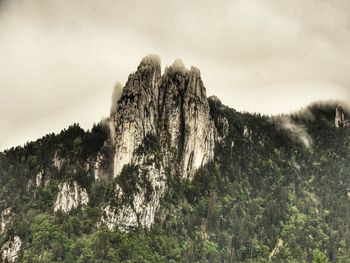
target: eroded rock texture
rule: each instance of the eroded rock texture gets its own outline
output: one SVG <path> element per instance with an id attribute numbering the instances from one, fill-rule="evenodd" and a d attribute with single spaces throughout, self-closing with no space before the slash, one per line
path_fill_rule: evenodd
<path id="1" fill-rule="evenodd" d="M 134 187 L 132 194 L 126 192 L 130 191 L 130 188 L 124 185 L 117 184 L 114 193 L 114 202 L 108 205 L 104 209 L 105 215 L 102 219 L 102 224 L 105 224 L 109 229 L 113 229 L 116 227 L 123 230 L 130 230 L 139 227 L 150 229 L 151 225 L 153 224 L 156 212 L 160 204 L 160 200 L 164 195 L 166 188 L 166 179 L 164 171 L 158 169 L 153 166 L 144 166 L 136 168 L 132 183 L 130 184 Z"/>
<path id="2" fill-rule="evenodd" d="M 160 101 L 159 105 L 160 109 L 160 138 L 163 139 L 163 144 L 168 147 L 168 151 L 176 153 L 176 157 L 175 162 L 177 166 L 176 172 L 183 178 L 192 178 L 196 170 L 202 165 L 208 162 L 213 156 L 215 132 L 215 127 L 209 113 L 209 106 L 207 101 L 205 88 L 201 79 L 199 69 L 192 67 L 189 71 L 177 61 L 170 67 L 166 68 L 160 86 Z"/>
<path id="3" fill-rule="evenodd" d="M 114 176 L 119 175 L 124 165 L 134 163 L 134 153 L 136 148 L 142 144 L 146 135 L 151 134 L 156 134 L 156 129 L 158 114 L 158 85 L 161 75 L 161 71 L 159 58 L 151 56 L 143 59 L 136 72 L 130 75 L 128 80 L 125 86 L 121 97 L 118 102 L 116 112 L 111 118 L 113 121 L 115 132 L 115 142 L 116 140 L 114 163 Z"/>
<path id="4" fill-rule="evenodd" d="M 173 65 L 167 67 L 162 76 L 159 56 L 151 55 L 144 58 L 138 67 L 136 72 L 130 75 L 119 99 L 114 105 L 115 110 L 111 110 L 111 117 L 115 146 L 114 169 L 114 177 L 123 176 L 124 168 L 129 166 L 136 167 L 136 178 L 141 177 L 149 183 L 151 191 L 143 188 L 134 182 L 130 183 L 135 185 L 131 200 L 125 204 L 120 202 L 126 195 L 130 195 L 119 182 L 114 192 L 119 205 L 111 204 L 104 208 L 105 214 L 101 221 L 111 228 L 118 226 L 122 229 L 127 229 L 139 226 L 150 228 L 154 220 L 154 215 L 159 205 L 159 199 L 163 196 L 166 189 L 166 177 L 163 170 L 167 169 L 184 180 L 186 178 L 192 179 L 197 169 L 208 162 L 213 158 L 215 140 L 217 131 L 211 117 L 205 89 L 198 68 L 192 67 L 188 71 L 180 60 L 176 60 Z"/>
<path id="5" fill-rule="evenodd" d="M 19 260 L 21 250 L 22 248 L 22 241 L 19 236 L 14 236 L 13 239 L 11 239 L 4 244 L 1 249 L 1 257 L 2 261 L 0 262 L 6 262 L 10 263 L 17 262 L 18 258 Z"/>
<path id="6" fill-rule="evenodd" d="M 13 219 L 11 215 L 11 209 L 10 207 L 5 209 L 0 213 L 0 235 L 4 234 L 5 231 L 8 225 L 10 225 L 12 223 Z"/>
<path id="7" fill-rule="evenodd" d="M 143 59 L 136 72 L 130 75 L 117 104 L 115 114 L 111 116 L 115 130 L 115 140 L 114 177 L 119 176 L 125 164 L 135 164 L 138 157 L 135 151 L 145 140 L 146 136 L 152 135 L 156 136 L 166 157 L 167 166 L 176 163 L 176 172 L 183 178 L 192 178 L 195 172 L 201 165 L 206 163 L 212 158 L 216 131 L 214 123 L 209 114 L 209 107 L 204 86 L 200 76 L 200 71 L 194 67 L 189 70 L 185 68 L 181 61 L 177 60 L 172 66 L 166 68 L 163 76 L 161 76 L 160 59 L 156 56 L 152 55 Z"/>
<path id="8" fill-rule="evenodd" d="M 75 208 L 81 207 L 85 207 L 88 203 L 89 202 L 89 198 L 86 189 L 85 189 L 78 185 L 79 184 L 75 181 L 71 182 L 65 182 L 59 185 L 59 192 L 56 199 L 54 206 L 54 210 L 55 212 L 59 211 L 68 212 Z"/>

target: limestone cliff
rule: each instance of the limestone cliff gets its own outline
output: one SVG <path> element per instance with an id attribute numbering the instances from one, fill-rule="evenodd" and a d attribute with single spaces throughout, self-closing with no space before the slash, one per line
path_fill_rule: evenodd
<path id="1" fill-rule="evenodd" d="M 1 257 L 2 261 L 0 262 L 6 262 L 10 263 L 17 262 L 18 258 L 19 259 L 22 247 L 22 241 L 19 236 L 14 236 L 13 239 L 11 239 L 4 244 L 1 249 Z"/>
<path id="2" fill-rule="evenodd" d="M 125 190 L 121 184 L 117 184 L 114 195 L 117 205 L 109 204 L 104 209 L 105 213 L 101 221 L 111 228 L 117 226 L 122 229 L 127 229 L 140 226 L 149 228 L 153 222 L 155 213 L 159 205 L 160 200 L 166 189 L 166 177 L 163 170 L 168 169 L 178 177 L 192 179 L 197 169 L 211 160 L 214 154 L 214 146 L 217 133 L 214 122 L 211 116 L 205 88 L 198 69 L 194 67 L 188 70 L 180 60 L 176 60 L 171 66 L 167 67 L 162 76 L 159 56 L 151 55 L 144 58 L 138 67 L 136 72 L 130 75 L 128 80 L 117 103 L 112 102 L 113 106 L 111 113 L 113 141 L 115 142 L 114 171 L 114 178 L 123 175 L 123 168 L 130 166 L 137 167 L 135 180 L 141 177 L 145 178 L 153 191 L 148 190 L 134 182 L 135 186 L 131 201 L 124 204 L 121 201 L 125 195 Z M 158 145 L 157 154 L 151 149 L 144 149 L 144 145 L 148 143 Z"/>
<path id="3" fill-rule="evenodd" d="M 212 158 L 216 133 L 215 125 L 209 113 L 209 107 L 204 86 L 198 68 L 192 67 L 188 71 L 180 60 L 176 60 L 173 65 L 166 68 L 164 75 L 161 75 L 160 59 L 154 55 L 149 55 L 142 60 L 136 72 L 130 75 L 114 112 L 111 117 L 113 121 L 115 132 L 115 139 L 114 176 L 119 176 L 125 164 L 135 164 L 138 158 L 134 151 L 144 142 L 146 136 L 151 135 L 157 136 L 165 156 L 166 166 L 176 164 L 175 170 L 183 178 L 192 178 L 195 172 L 201 165 L 206 163 Z"/>
<path id="4" fill-rule="evenodd" d="M 158 169 L 153 165 L 148 166 L 138 167 L 139 170 L 136 170 L 136 177 L 133 177 L 134 182 L 131 182 L 135 190 L 134 194 L 128 196 L 126 192 L 129 188 L 118 184 L 115 187 L 113 201 L 115 202 L 108 205 L 104 208 L 105 215 L 102 219 L 101 223 L 105 225 L 110 229 L 114 229 L 116 227 L 123 230 L 130 230 L 134 228 L 139 227 L 150 229 L 150 228 L 154 221 L 156 211 L 160 204 L 160 200 L 163 196 L 166 189 L 166 178 L 163 170 Z"/>
<path id="5" fill-rule="evenodd" d="M 86 190 L 80 186 L 75 181 L 70 183 L 69 182 L 65 182 L 59 185 L 59 192 L 56 199 L 54 206 L 54 210 L 55 212 L 59 211 L 68 212 L 75 208 L 82 207 L 86 206 L 89 201 L 89 198 Z"/>
<path id="6" fill-rule="evenodd" d="M 115 131 L 115 139 L 116 143 L 115 147 L 114 168 L 114 176 L 119 175 L 124 165 L 129 164 L 134 162 L 134 152 L 139 145 L 141 145 L 144 139 L 147 134 L 155 134 L 158 115 L 158 84 L 161 74 L 160 61 L 158 57 L 150 56 L 143 59 L 135 73 L 131 74 L 125 86 L 121 97 L 118 102 L 116 111 L 111 117 Z"/>
<path id="7" fill-rule="evenodd" d="M 196 170 L 202 165 L 206 163 L 213 157 L 214 143 L 216 132 L 214 123 L 209 113 L 209 106 L 207 101 L 205 88 L 201 79 L 199 70 L 192 66 L 190 70 L 186 69 L 181 62 L 176 61 L 173 65 L 165 70 L 160 86 L 160 98 L 159 102 L 160 114 L 160 137 L 164 140 L 163 144 L 169 151 L 176 152 L 175 161 L 177 167 L 176 172 L 183 178 L 192 178 Z"/>
<path id="8" fill-rule="evenodd" d="M 12 223 L 13 219 L 11 216 L 11 209 L 10 207 L 5 209 L 0 213 L 0 235 L 2 235 L 4 234 L 7 227 L 9 225 Z"/>

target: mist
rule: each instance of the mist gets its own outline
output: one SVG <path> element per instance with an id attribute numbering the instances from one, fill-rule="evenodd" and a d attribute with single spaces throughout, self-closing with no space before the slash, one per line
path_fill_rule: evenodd
<path id="1" fill-rule="evenodd" d="M 111 116 L 116 112 L 117 108 L 117 106 L 118 102 L 122 95 L 122 92 L 123 88 L 121 83 L 119 82 L 117 82 L 114 87 L 111 99 L 111 103 L 110 116 Z"/>
<path id="2" fill-rule="evenodd" d="M 277 126 L 277 128 L 284 131 L 285 133 L 293 142 L 298 143 L 304 146 L 305 148 L 309 149 L 313 146 L 312 145 L 313 142 L 311 137 L 308 133 L 306 129 L 301 125 L 295 124 L 289 116 L 279 116 L 274 118 L 273 119 L 273 120 Z M 311 115 L 307 115 L 310 116 L 311 118 Z"/>

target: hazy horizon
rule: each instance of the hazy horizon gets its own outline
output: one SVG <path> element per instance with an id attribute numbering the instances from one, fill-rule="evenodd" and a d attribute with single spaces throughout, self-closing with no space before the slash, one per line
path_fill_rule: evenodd
<path id="1" fill-rule="evenodd" d="M 0 52 L 2 59 L 0 63 L 0 150 L 39 138 L 50 132 L 58 132 L 72 123 L 79 123 L 85 130 L 109 115 L 113 87 L 118 80 L 124 85 L 129 74 L 135 71 L 142 58 L 150 53 L 158 54 L 162 60 L 162 70 L 178 58 L 182 59 L 188 68 L 193 65 L 199 68 L 209 96 L 216 95 L 225 104 L 240 111 L 257 112 L 265 114 L 277 114 L 295 111 L 315 101 L 326 100 L 339 100 L 349 103 L 350 96 L 350 2 L 345 0 L 321 2 L 316 0 L 308 1 L 265 1 L 261 0 L 245 1 L 241 0 L 233 1 L 220 0 L 213 2 L 194 1 L 190 3 L 183 1 L 117 1 L 107 0 L 102 2 L 77 0 L 66 2 L 55 0 L 44 1 L 2 0 L 0 4 Z"/>

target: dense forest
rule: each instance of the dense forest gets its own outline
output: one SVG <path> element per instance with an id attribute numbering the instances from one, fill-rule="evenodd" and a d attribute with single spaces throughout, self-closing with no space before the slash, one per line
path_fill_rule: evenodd
<path id="1" fill-rule="evenodd" d="M 111 197 L 116 181 L 132 188 L 132 167 L 126 167 L 120 177 L 112 178 L 108 162 L 103 164 L 104 173 L 97 181 L 92 170 L 86 168 L 86 161 L 103 153 L 106 161 L 113 152 L 107 145 L 110 138 L 109 126 L 102 122 L 97 124 L 89 131 L 85 131 L 75 124 L 57 134 L 50 134 L 34 142 L 30 142 L 22 147 L 15 147 L 0 153 L 0 211 L 9 211 L 5 227 L 1 226 L 0 247 L 16 235 L 23 240 L 18 262 L 231 262 L 334 262 L 341 263 L 350 262 L 350 129 L 336 128 L 334 122 L 336 104 L 314 104 L 297 113 L 283 116 L 269 117 L 258 114 L 242 113 L 223 105 L 218 101 L 210 100 L 210 114 L 216 119 L 221 116 L 226 117 L 229 123 L 228 135 L 215 147 L 215 158 L 197 171 L 193 180 L 180 180 L 175 174 L 167 173 L 168 188 L 156 215 L 155 224 L 149 229 L 136 228 L 132 231 L 111 230 L 99 225 L 102 207 Z M 59 186 L 63 179 L 73 179 L 87 190 L 89 200 L 85 207 L 78 207 L 67 213 L 53 209 Z M 159 152 L 156 138 L 148 138 L 143 150 Z M 52 162 L 59 157 L 66 160 L 59 170 Z M 45 178 L 43 182 L 36 183 L 39 173 Z"/>

